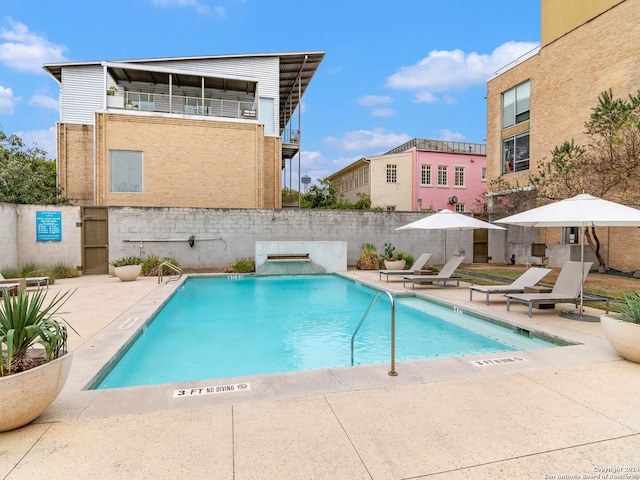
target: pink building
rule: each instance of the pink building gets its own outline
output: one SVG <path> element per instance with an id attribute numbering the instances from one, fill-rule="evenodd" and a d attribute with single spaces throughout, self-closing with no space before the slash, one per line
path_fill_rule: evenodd
<path id="1" fill-rule="evenodd" d="M 426 139 L 414 139 L 384 154 L 360 159 L 327 178 L 348 202 L 356 203 L 359 192 L 370 195 L 373 207 L 382 207 L 388 210 L 413 211 L 429 210 L 434 211 L 446 208 L 460 212 L 473 212 L 478 209 L 476 202 L 486 191 L 486 145 L 480 144 L 442 141 Z"/>

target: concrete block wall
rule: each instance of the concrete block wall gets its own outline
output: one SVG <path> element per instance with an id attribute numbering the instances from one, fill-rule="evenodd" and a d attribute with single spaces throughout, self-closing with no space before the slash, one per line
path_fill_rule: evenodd
<path id="1" fill-rule="evenodd" d="M 396 232 L 396 228 L 423 217 L 425 213 L 339 210 L 277 209 L 273 210 L 118 207 L 109 207 L 109 259 L 113 260 L 124 256 L 153 254 L 162 257 L 168 256 L 176 258 L 185 268 L 222 268 L 241 258 L 254 258 L 256 241 L 347 241 L 347 263 L 352 266 L 359 257 L 361 244 L 366 242 L 375 244 L 379 253 L 383 252 L 385 242 L 391 242 L 398 252 L 406 252 L 416 257 L 424 252 L 433 253 L 431 263 L 444 263 L 444 245 L 445 235 L 443 231 L 408 230 Z M 464 249 L 467 253 L 465 262 L 472 262 L 473 231 L 451 231 L 446 234 L 448 258 L 454 250 Z M 492 250 L 493 262 L 506 262 L 506 234 L 502 231 L 489 231 L 489 242 L 504 246 Z M 190 247 L 188 241 L 190 236 L 195 236 L 195 245 Z"/>
<path id="2" fill-rule="evenodd" d="M 18 248 L 17 225 L 16 205 L 4 203 L 0 203 L 0 269 L 17 268 L 18 262 Z"/>

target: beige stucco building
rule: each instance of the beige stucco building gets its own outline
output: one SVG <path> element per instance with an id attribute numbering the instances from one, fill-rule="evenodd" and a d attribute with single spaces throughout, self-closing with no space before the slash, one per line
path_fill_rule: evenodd
<path id="1" fill-rule="evenodd" d="M 78 205 L 226 208 L 281 208 L 281 173 L 286 161 L 299 153 L 301 134 L 294 117 L 301 98 L 323 57 L 325 52 L 192 57 L 51 64 L 43 66 L 60 84 L 60 120 L 57 126 L 57 162 L 59 183 L 64 195 Z"/>
<path id="2" fill-rule="evenodd" d="M 602 92 L 611 89 L 615 97 L 624 97 L 636 93 L 640 87 L 640 0 L 541 0 L 541 43 L 540 47 L 501 69 L 487 84 L 487 172 L 489 181 L 501 176 L 511 184 L 528 185 L 529 174 L 537 172 L 538 162 L 551 160 L 551 150 L 567 141 L 575 140 L 578 144 L 585 144 L 584 124 L 588 119 Z M 604 245 L 604 257 L 610 267 L 626 270 L 639 269 L 640 264 L 637 245 L 640 239 L 637 229 L 599 229 L 599 236 Z M 540 240 L 548 244 L 577 243 L 579 236 L 570 229 L 540 229 Z"/>
<path id="3" fill-rule="evenodd" d="M 485 144 L 477 144 L 426 139 L 413 139 L 384 154 L 362 158 L 345 167 L 327 178 L 347 202 L 356 203 L 360 193 L 370 196 L 372 207 L 401 211 L 434 211 L 446 208 L 460 212 L 473 212 L 476 200 L 485 192 L 486 166 Z"/>

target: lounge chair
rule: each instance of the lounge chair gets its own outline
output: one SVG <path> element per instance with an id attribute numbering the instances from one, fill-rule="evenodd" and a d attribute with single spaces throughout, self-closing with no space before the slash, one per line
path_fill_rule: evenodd
<path id="1" fill-rule="evenodd" d="M 558 303 L 578 303 L 580 298 L 580 289 L 590 270 L 592 262 L 587 262 L 567 261 L 563 266 L 553 287 L 551 292 L 547 293 L 523 293 L 507 294 L 507 311 L 510 311 L 510 301 L 528 304 L 528 316 L 532 318 L 532 310 L 533 306 L 548 305 L 554 305 Z"/>
<path id="2" fill-rule="evenodd" d="M 48 289 L 50 282 L 50 277 L 46 276 L 38 277 L 16 278 L 12 279 L 5 279 L 0 272 L 0 284 L 8 282 L 13 283 L 20 283 L 20 290 L 24 290 L 26 287 L 33 286 L 41 286 L 44 284 Z"/>
<path id="3" fill-rule="evenodd" d="M 17 294 L 21 285 L 20 283 L 0 283 L 0 295 L 5 296 L 3 295 L 8 295 Z"/>
<path id="4" fill-rule="evenodd" d="M 389 282 L 389 276 L 398 275 L 405 275 L 412 271 L 418 271 L 423 270 L 427 262 L 433 254 L 426 253 L 422 253 L 418 258 L 408 269 L 400 270 L 380 270 L 379 275 L 379 280 L 381 281 L 382 276 L 386 274 L 386 281 Z"/>
<path id="5" fill-rule="evenodd" d="M 551 269 L 543 268 L 529 268 L 510 284 L 504 285 L 472 285 L 469 287 L 470 293 L 469 297 L 472 302 L 472 296 L 474 291 L 481 292 L 486 294 L 486 304 L 489 305 L 490 294 L 523 293 L 525 287 L 536 285 L 542 278 L 552 271 Z"/>
<path id="6" fill-rule="evenodd" d="M 449 282 L 456 282 L 456 286 L 459 286 L 460 277 L 451 277 L 460 264 L 464 260 L 464 256 L 455 256 L 450 258 L 447 262 L 437 274 L 429 275 L 430 274 L 418 275 L 405 275 L 403 278 L 403 287 L 405 286 L 407 281 L 411 281 L 413 290 L 416 284 L 428 284 L 441 283 L 445 286 L 447 286 Z"/>
<path id="7" fill-rule="evenodd" d="M 26 290 L 26 280 L 23 278 L 14 278 L 6 279 L 0 272 L 0 285 L 11 285 L 11 289 L 15 288 L 13 284 L 18 284 L 17 290 L 22 291 Z"/>

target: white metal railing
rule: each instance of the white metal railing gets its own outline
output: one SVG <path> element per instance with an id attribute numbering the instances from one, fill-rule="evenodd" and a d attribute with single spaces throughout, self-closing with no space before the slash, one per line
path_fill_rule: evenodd
<path id="1" fill-rule="evenodd" d="M 257 119 L 257 109 L 254 101 L 242 101 L 213 98 L 207 98 L 140 92 L 125 91 L 123 108 L 133 110 L 155 112 L 183 114 L 242 119 Z"/>

